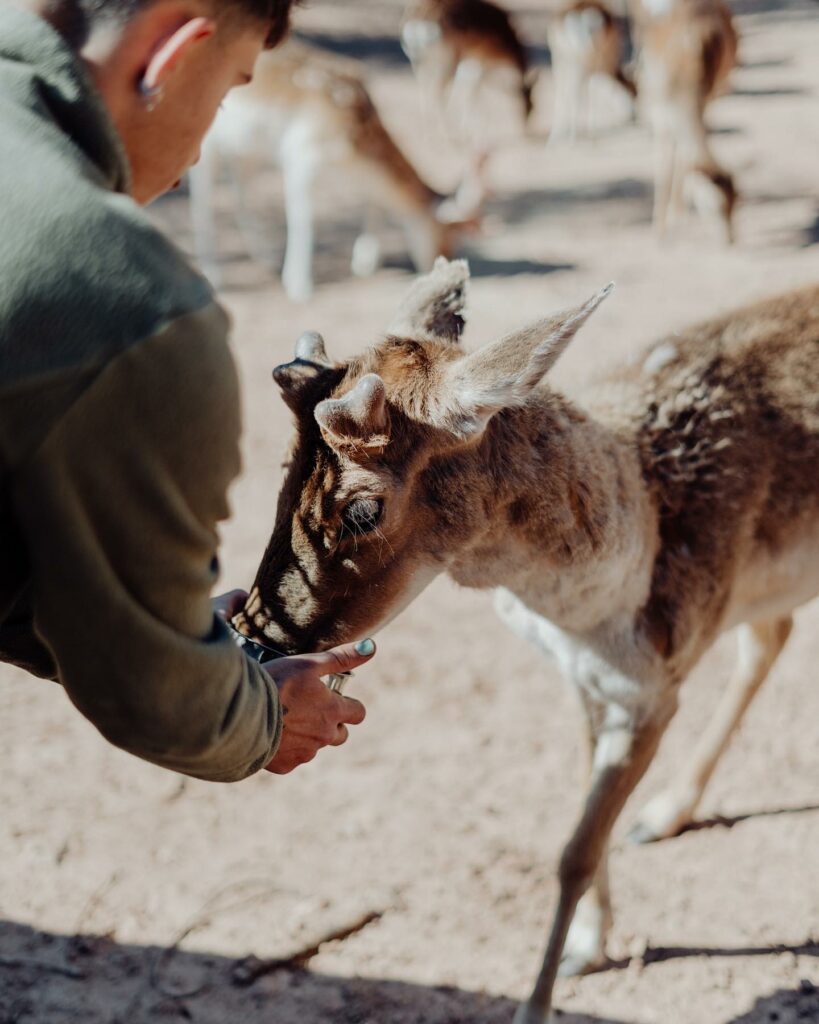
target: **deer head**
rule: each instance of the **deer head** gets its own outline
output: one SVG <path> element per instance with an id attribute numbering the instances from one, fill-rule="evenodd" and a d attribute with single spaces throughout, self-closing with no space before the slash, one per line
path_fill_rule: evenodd
<path id="1" fill-rule="evenodd" d="M 330 362 L 319 335 L 304 335 L 297 344 L 294 361 L 274 369 L 274 377 L 295 416 L 295 433 L 271 538 L 246 607 L 233 623 L 240 631 L 289 653 L 317 649 L 373 632 L 399 612 L 430 581 L 482 535 L 502 473 L 509 470 L 491 437 L 530 407 L 543 378 L 583 322 L 611 289 L 606 289 L 578 308 L 542 319 L 475 352 L 467 353 L 460 345 L 468 275 L 466 262 L 438 259 L 431 273 L 418 279 L 397 312 L 385 338 L 359 358 L 343 365 Z"/>

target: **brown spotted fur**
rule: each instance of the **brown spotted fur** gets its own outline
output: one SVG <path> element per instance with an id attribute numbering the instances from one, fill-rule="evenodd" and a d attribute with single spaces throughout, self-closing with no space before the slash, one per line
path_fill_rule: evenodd
<path id="1" fill-rule="evenodd" d="M 677 688 L 720 631 L 737 624 L 742 658 L 714 716 L 677 780 L 645 808 L 636 835 L 645 840 L 672 834 L 689 818 L 732 731 L 789 636 L 792 609 L 819 593 L 819 285 L 764 301 L 664 338 L 633 364 L 588 387 L 575 403 L 538 381 L 604 293 L 580 308 L 546 319 L 470 355 L 459 344 L 466 266 L 442 261 L 414 289 L 386 338 L 349 363 L 333 364 L 321 352 L 275 371 L 295 415 L 297 432 L 271 538 L 238 629 L 288 652 L 319 648 L 368 634 L 393 615 L 435 574 L 446 571 L 463 586 L 498 588 L 497 610 L 516 632 L 553 652 L 581 696 L 593 754 L 589 795 L 577 826 L 559 862 L 560 898 L 540 974 L 529 1001 L 518 1012 L 515 1024 L 543 1024 L 559 962 L 579 972 L 601 963 L 611 914 L 605 852 L 611 827 L 649 764 L 677 705 Z M 377 529 L 360 537 L 343 533 L 345 510 L 361 496 L 385 502 Z"/>

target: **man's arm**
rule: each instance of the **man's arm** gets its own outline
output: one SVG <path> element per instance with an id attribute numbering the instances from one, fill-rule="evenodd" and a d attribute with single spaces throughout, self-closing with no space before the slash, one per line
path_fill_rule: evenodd
<path id="1" fill-rule="evenodd" d="M 105 368 L 49 434 L 34 456 L 17 470 L 13 498 L 32 567 L 32 599 L 36 628 L 55 659 L 59 678 L 72 701 L 112 743 L 157 764 L 205 779 L 228 781 L 242 778 L 268 763 L 279 741 L 283 719 L 277 690 L 269 675 L 237 649 L 212 611 L 209 596 L 217 574 L 217 522 L 227 516 L 226 491 L 239 469 L 239 395 L 234 366 L 224 341 L 226 326 L 223 313 L 214 306 L 178 320 L 150 339 L 126 351 Z"/>

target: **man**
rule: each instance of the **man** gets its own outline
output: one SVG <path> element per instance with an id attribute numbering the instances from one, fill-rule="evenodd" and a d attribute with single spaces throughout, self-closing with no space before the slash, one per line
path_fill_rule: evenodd
<path id="1" fill-rule="evenodd" d="M 197 158 L 201 141 L 227 89 L 249 81 L 257 54 L 277 41 L 286 27 L 289 0 L 0 0 L 0 658 L 61 683 L 71 700 L 111 742 L 149 761 L 204 779 L 233 782 L 263 767 L 281 774 L 311 759 L 320 747 L 344 743 L 348 725 L 363 721 L 364 707 L 327 689 L 320 676 L 357 667 L 373 654 L 372 642 L 259 666 L 236 647 L 208 599 L 217 575 L 217 523 L 227 515 L 226 490 L 239 469 L 239 399 L 235 369 L 226 342 L 228 321 L 205 282 L 147 221 L 139 207 L 174 185 Z"/>

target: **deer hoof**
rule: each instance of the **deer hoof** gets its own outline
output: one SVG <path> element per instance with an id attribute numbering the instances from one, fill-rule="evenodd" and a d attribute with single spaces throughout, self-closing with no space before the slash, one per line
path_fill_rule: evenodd
<path id="1" fill-rule="evenodd" d="M 674 793 L 666 792 L 657 795 L 646 805 L 628 835 L 630 841 L 637 844 L 643 844 L 673 837 L 678 834 L 683 827 L 691 821 L 694 807 L 690 800 L 682 800 Z"/>
<path id="2" fill-rule="evenodd" d="M 592 972 L 604 964 L 607 959 L 603 956 L 597 956 L 593 957 L 569 953 L 562 956 L 558 970 L 558 977 L 578 977 Z"/>
<path id="3" fill-rule="evenodd" d="M 605 946 L 606 937 L 611 925 L 611 911 L 601 906 L 595 894 L 591 890 L 582 897 L 577 908 L 566 938 L 557 974 L 563 977 L 579 976 L 597 968 L 607 961 Z"/>
<path id="4" fill-rule="evenodd" d="M 372 276 L 377 270 L 381 261 L 381 249 L 379 241 L 374 235 L 364 233 L 358 236 L 354 244 L 351 262 L 351 270 L 354 276 L 363 278 Z"/>
<path id="5" fill-rule="evenodd" d="M 303 303 L 310 299 L 313 293 L 313 283 L 311 278 L 307 277 L 300 273 L 294 273 L 286 265 L 282 273 L 282 284 L 287 295 L 291 302 L 298 303 Z"/>
<path id="6" fill-rule="evenodd" d="M 557 1017 L 552 1013 L 547 1011 L 546 1014 L 532 1007 L 527 1002 L 519 1006 L 514 1017 L 513 1024 L 556 1024 Z"/>

